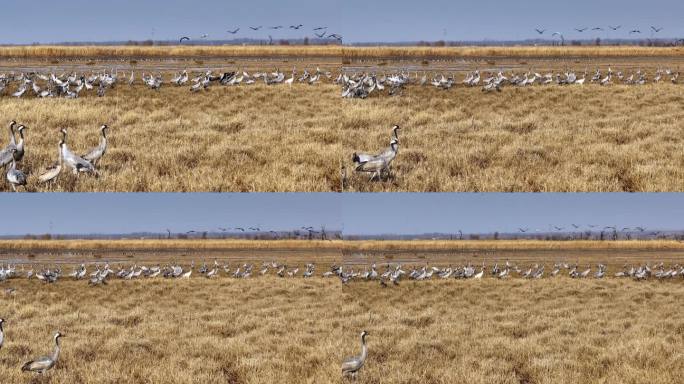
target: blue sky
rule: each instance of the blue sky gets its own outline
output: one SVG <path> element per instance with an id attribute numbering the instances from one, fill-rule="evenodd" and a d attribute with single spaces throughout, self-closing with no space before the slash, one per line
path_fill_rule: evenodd
<path id="1" fill-rule="evenodd" d="M 140 231 L 163 231 L 168 228 L 175 232 L 194 230 L 215 230 L 219 227 L 259 226 L 266 231 L 325 225 L 328 230 L 343 229 L 345 234 L 408 234 L 437 232 L 454 233 L 460 229 L 465 232 L 515 232 L 519 226 L 546 231 L 553 225 L 569 228 L 572 223 L 580 225 L 586 230 L 587 225 L 630 227 L 640 226 L 653 230 L 684 229 L 684 194 L 633 194 L 621 193 L 551 194 L 450 193 L 446 194 L 378 193 L 369 194 L 297 193 L 148 194 L 84 194 L 68 193 L 20 194 L 0 193 L 0 206 L 5 220 L 0 221 L 0 235 L 19 235 L 30 233 L 125 233 Z"/>
<path id="2" fill-rule="evenodd" d="M 658 194 L 596 193 L 574 194 L 537 193 L 523 194 L 491 193 L 440 194 L 378 193 L 372 194 L 345 194 L 342 213 L 345 234 L 410 234 L 436 232 L 455 233 L 460 229 L 467 233 L 516 232 L 518 227 L 554 231 L 548 226 L 553 225 L 570 229 L 571 224 L 581 225 L 583 229 L 588 229 L 587 225 L 629 227 L 640 226 L 650 229 L 684 229 L 684 194 Z"/>
<path id="3" fill-rule="evenodd" d="M 222 194 L 204 193 L 181 194 L 149 193 L 138 194 L 134 193 L 70 193 L 14 194 L 0 194 L 0 209 L 8 220 L 0 221 L 0 234 L 9 235 L 32 233 L 128 233 L 140 231 L 164 232 L 168 227 L 172 232 L 199 231 L 216 231 L 218 227 L 241 227 L 258 226 L 264 230 L 279 230 L 296 229 L 302 226 L 312 226 L 319 228 L 324 224 L 328 230 L 341 229 L 340 216 L 335 194 L 296 194 L 226 193 Z"/>
<path id="4" fill-rule="evenodd" d="M 561 31 L 566 38 L 629 37 L 629 30 L 639 28 L 645 38 L 651 37 L 650 25 L 665 28 L 659 35 L 665 37 L 684 37 L 684 24 L 680 21 L 684 13 L 684 2 L 677 0 L 653 0 L 648 2 L 633 0 L 575 0 L 571 2 L 555 0 L 463 0 L 459 1 L 441 0 L 410 1 L 404 0 L 262 0 L 240 1 L 210 0 L 184 1 L 176 0 L 154 1 L 114 0 L 106 1 L 74 0 L 9 0 L 2 3 L 3 21 L 0 25 L 0 43 L 29 44 L 33 42 L 91 41 L 161 39 L 177 39 L 183 35 L 198 38 L 205 33 L 216 40 L 231 37 L 226 31 L 238 27 L 242 29 L 234 36 L 267 39 L 270 33 L 275 39 L 313 36 L 313 26 L 329 26 L 329 32 L 342 34 L 347 42 L 438 40 L 526 39 L 537 36 L 534 27 L 549 29 L 544 36 L 549 37 L 552 31 Z M 607 30 L 607 25 L 623 25 L 618 32 L 575 32 L 572 28 L 601 27 Z M 305 24 L 299 31 L 289 30 L 288 25 Z M 264 29 L 254 33 L 249 26 L 263 25 Z M 274 31 L 266 28 L 283 24 L 284 29 Z"/>

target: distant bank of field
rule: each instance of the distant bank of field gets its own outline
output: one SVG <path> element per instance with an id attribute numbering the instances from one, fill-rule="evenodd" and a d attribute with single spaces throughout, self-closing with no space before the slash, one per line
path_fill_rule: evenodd
<path id="1" fill-rule="evenodd" d="M 339 57 L 343 59 L 372 58 L 389 58 L 458 57 L 468 58 L 481 57 L 513 57 L 546 58 L 569 56 L 574 57 L 684 57 L 684 47 L 599 46 L 500 46 L 486 47 L 470 46 L 448 47 L 423 47 L 383 46 L 363 47 L 334 45 L 318 46 L 293 45 L 281 46 L 236 46 L 232 45 L 210 46 L 185 46 L 177 45 L 155 46 L 55 46 L 12 46 L 0 47 L 0 58 L 77 58 L 100 57 L 123 58 L 149 58 L 202 57 L 277 57 L 292 56 L 315 57 Z"/>
<path id="2" fill-rule="evenodd" d="M 97 239 L 49 240 L 32 240 L 0 240 L 0 250 L 10 251 L 43 250 L 115 249 L 120 250 L 171 250 L 191 248 L 205 250 L 246 249 L 299 249 L 304 250 L 319 249 L 348 251 L 397 250 L 433 251 L 490 249 L 495 250 L 571 250 L 622 249 L 626 250 L 641 249 L 657 250 L 659 249 L 684 250 L 684 242 L 675 240 L 620 240 L 616 241 L 576 240 L 561 241 L 551 240 L 336 240 L 295 240 L 289 239 L 275 240 L 223 239 L 128 239 L 106 240 Z"/>

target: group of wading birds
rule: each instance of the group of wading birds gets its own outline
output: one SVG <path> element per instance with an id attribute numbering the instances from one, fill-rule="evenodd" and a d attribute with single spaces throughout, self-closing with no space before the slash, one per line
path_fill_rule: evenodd
<path id="1" fill-rule="evenodd" d="M 484 279 L 487 275 L 499 279 L 511 278 L 515 276 L 525 279 L 541 279 L 544 275 L 544 266 L 536 264 L 528 268 L 521 268 L 507 261 L 501 265 L 497 263 L 488 270 L 484 264 L 478 270 L 471 264 L 458 267 L 415 267 L 403 269 L 402 264 L 387 264 L 383 272 L 379 272 L 375 263 L 362 271 L 337 265 L 330 266 L 329 270 L 319 276 L 326 278 L 337 277 L 345 284 L 354 279 L 361 281 L 379 281 L 381 286 L 387 287 L 389 282 L 397 286 L 404 275 L 410 280 L 423 281 L 434 279 Z M 88 280 L 89 284 L 94 286 L 106 284 L 108 278 L 117 278 L 121 280 L 152 279 L 159 277 L 170 279 L 190 279 L 195 268 L 194 262 L 185 270 L 178 264 L 151 267 L 134 265 L 127 267 L 120 265 L 115 272 L 108 263 L 96 265 L 94 271 L 89 273 L 85 264 L 76 267 L 66 277 L 75 280 Z M 632 278 L 636 280 L 643 280 L 651 278 L 663 279 L 684 278 L 684 266 L 674 265 L 668 268 L 662 262 L 652 267 L 647 264 L 636 267 L 625 265 L 623 269 L 613 274 L 614 278 Z M 213 265 L 202 264 L 198 269 L 199 275 L 211 280 L 223 276 L 246 279 L 253 275 L 254 263 L 238 265 L 232 270 L 228 264 L 222 264 L 215 260 Z M 602 279 L 608 276 L 606 265 L 598 264 L 595 270 L 588 265 L 586 269 L 580 269 L 579 264 L 556 263 L 550 273 L 551 277 L 566 275 L 570 278 L 579 279 Z M 0 266 L 0 282 L 23 275 L 30 279 L 35 278 L 46 283 L 55 283 L 62 274 L 61 268 L 43 269 L 37 272 L 33 269 L 25 270 L 23 264 L 18 272 L 15 265 Z M 315 264 L 307 263 L 304 268 L 292 267 L 272 261 L 263 263 L 254 273 L 263 276 L 271 274 L 283 278 L 300 276 L 304 278 L 315 277 Z M 44 373 L 54 367 L 59 356 L 62 333 L 58 332 L 54 335 L 55 348 L 52 354 L 28 361 L 21 367 L 22 371 Z M 341 365 L 342 376 L 354 379 L 365 363 L 368 355 L 368 348 L 366 343 L 367 331 L 362 331 L 361 336 L 361 354 L 345 359 Z M 4 320 L 0 319 L 0 351 L 5 340 L 2 327 Z M 17 294 L 14 288 L 7 288 L 5 294 Z"/>
<path id="2" fill-rule="evenodd" d="M 107 125 L 101 125 L 100 130 L 100 140 L 97 146 L 79 157 L 67 147 L 67 131 L 65 127 L 60 130 L 62 137 L 58 145 L 58 157 L 56 162 L 46 168 L 44 172 L 38 176 L 38 181 L 43 184 L 55 181 L 64 168 L 69 168 L 75 175 L 86 173 L 98 176 L 97 164 L 107 151 Z M 18 124 L 14 120 L 9 123 L 9 144 L 0 150 L 0 167 L 7 167 L 4 177 L 16 193 L 18 187 L 25 187 L 28 182 L 28 177 L 18 166 L 25 154 L 25 132 L 28 128 L 22 124 Z"/>
<path id="3" fill-rule="evenodd" d="M 671 69 L 657 69 L 651 80 L 645 71 L 638 70 L 628 75 L 621 71 L 615 72 L 609 67 L 605 73 L 600 68 L 591 74 L 585 70 L 581 76 L 570 70 L 563 72 L 548 72 L 543 75 L 532 70 L 522 73 L 500 71 L 496 72 L 481 72 L 477 70 L 467 73 L 463 79 L 459 81 L 455 73 L 447 74 L 429 74 L 425 72 L 421 75 L 417 72 L 412 73 L 408 71 L 379 75 L 371 72 L 357 73 L 350 75 L 343 75 L 341 83 L 343 87 L 342 98 L 366 98 L 375 93 L 380 93 L 387 88 L 389 95 L 399 95 L 406 85 L 432 86 L 444 91 L 460 84 L 465 87 L 476 87 L 481 86 L 483 92 L 501 91 L 504 86 L 523 87 L 538 85 L 582 85 L 590 83 L 606 86 L 612 84 L 636 85 L 655 84 L 663 82 L 678 83 L 679 72 Z"/>

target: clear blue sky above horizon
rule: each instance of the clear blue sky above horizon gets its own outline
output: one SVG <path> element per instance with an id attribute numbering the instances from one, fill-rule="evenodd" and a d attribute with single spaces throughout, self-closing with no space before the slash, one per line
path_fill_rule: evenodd
<path id="1" fill-rule="evenodd" d="M 15 235 L 49 233 L 127 233 L 143 231 L 163 232 L 167 227 L 176 233 L 191 230 L 216 231 L 218 227 L 259 226 L 265 230 L 284 230 L 308 226 L 319 227 L 324 224 L 329 231 L 343 229 L 345 234 L 415 234 L 435 232 L 456 233 L 459 229 L 467 233 L 516 232 L 519 226 L 548 231 L 553 224 L 569 229 L 572 222 L 587 230 L 587 225 L 630 227 L 640 226 L 653 230 L 684 229 L 684 194 L 656 194 L 598 193 L 580 194 L 434 193 L 421 194 L 407 193 L 338 194 L 334 193 L 285 193 L 159 194 L 155 193 L 93 194 L 64 193 L 22 194 L 0 193 L 0 204 L 5 220 L 0 221 L 0 235 Z"/>
<path id="2" fill-rule="evenodd" d="M 551 38 L 551 32 L 561 31 L 567 39 L 583 38 L 630 37 L 629 30 L 639 28 L 644 38 L 652 37 L 651 25 L 665 28 L 656 36 L 667 37 L 684 37 L 684 23 L 680 22 L 684 9 L 684 2 L 676 0 L 655 0 L 647 2 L 634 0 L 607 1 L 577 0 L 570 3 L 563 1 L 526 0 L 517 2 L 500 0 L 457 1 L 443 0 L 410 1 L 402 0 L 295 0 L 286 2 L 273 0 L 254 0 L 247 2 L 200 0 L 192 2 L 176 0 L 154 1 L 115 0 L 104 2 L 83 0 L 11 0 L 2 3 L 3 22 L 0 26 L 0 44 L 22 44 L 78 41 L 172 40 L 184 35 L 196 38 L 208 33 L 210 39 L 241 37 L 267 39 L 270 33 L 275 39 L 284 38 L 313 37 L 313 26 L 329 26 L 328 33 L 340 33 L 346 42 L 357 42 L 439 40 L 519 40 L 538 37 L 533 28 L 548 29 L 542 37 Z M 607 25 L 623 25 L 617 32 L 575 32 L 573 28 L 600 26 L 607 30 Z M 236 35 L 227 34 L 227 29 L 242 28 Z M 300 30 L 290 30 L 289 25 L 305 24 Z M 282 30 L 269 30 L 268 26 L 284 25 Z M 264 29 L 254 32 L 249 27 L 263 25 Z"/>
<path id="3" fill-rule="evenodd" d="M 191 230 L 202 231 L 218 231 L 219 227 L 226 228 L 258 226 L 263 230 L 288 230 L 308 226 L 319 228 L 324 225 L 328 230 L 341 230 L 340 215 L 334 194 L 317 194 L 313 195 L 282 193 L 277 194 L 259 193 L 190 193 L 71 193 L 13 194 L 0 194 L 0 205 L 4 217 L 12 219 L 0 221 L 0 235 L 13 235 L 50 233 L 73 234 L 114 234 L 147 231 L 162 233 L 167 229 L 179 233 Z"/>
<path id="4" fill-rule="evenodd" d="M 342 219 L 345 235 L 362 234 L 416 234 L 437 232 L 446 233 L 456 233 L 459 229 L 466 233 L 517 232 L 519 227 L 543 231 L 553 231 L 552 225 L 563 227 L 572 232 L 571 224 L 580 225 L 582 230 L 589 230 L 588 225 L 628 227 L 642 226 L 651 230 L 684 229 L 684 193 L 665 194 L 655 193 L 513 193 L 438 193 L 422 194 L 400 193 L 373 193 L 369 194 L 344 194 L 343 199 Z"/>

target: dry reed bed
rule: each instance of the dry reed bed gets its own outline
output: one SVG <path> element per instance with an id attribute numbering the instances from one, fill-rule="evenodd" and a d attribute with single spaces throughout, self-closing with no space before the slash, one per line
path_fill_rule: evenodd
<path id="1" fill-rule="evenodd" d="M 484 249 L 489 250 L 571 250 L 575 251 L 592 250 L 684 250 L 684 242 L 673 240 L 631 240 L 609 241 L 576 240 L 568 241 L 540 240 L 356 240 L 354 241 L 344 241 L 342 245 L 345 251 L 376 251 L 380 250 L 389 251 L 398 250 L 419 251 L 480 250 Z"/>
<path id="2" fill-rule="evenodd" d="M 596 57 L 677 57 L 684 56 L 684 47 L 643 47 L 635 46 L 601 47 L 546 46 L 538 47 L 525 46 L 511 47 L 477 47 L 473 46 L 451 47 L 392 47 L 388 46 L 358 47 L 332 45 L 320 46 L 187 46 L 170 45 L 172 46 L 18 46 L 0 47 L 0 58 L 81 58 L 88 57 L 133 58 L 138 57 L 159 58 L 192 57 L 196 56 L 209 57 L 213 56 L 220 57 L 261 57 L 284 56 L 319 57 L 339 57 L 340 59 L 375 58 L 476 57 L 498 57 L 549 58 L 566 56 L 587 58 Z"/>
<path id="3" fill-rule="evenodd" d="M 122 240 L 0 240 L 0 249 L 14 251 L 37 250 L 68 250 L 72 251 L 85 250 L 152 250 L 157 251 L 185 249 L 202 250 L 232 250 L 236 249 L 275 250 L 281 249 L 290 250 L 335 250 L 341 246 L 341 241 L 315 240 L 253 240 L 231 239 L 190 239 L 180 240 L 176 239 L 144 240 L 120 239 Z"/>
<path id="4" fill-rule="evenodd" d="M 342 49 L 336 45 L 320 46 L 172 46 L 22 46 L 0 47 L 0 58 L 18 58 L 25 59 L 44 58 L 49 59 L 72 58 L 118 58 L 122 59 L 135 58 L 156 58 L 201 57 L 252 57 L 256 58 L 267 57 L 339 57 Z"/>
<path id="5" fill-rule="evenodd" d="M 555 280 L 528 281 L 510 280 L 404 282 L 398 287 L 383 289 L 375 283 L 353 283 L 343 288 L 343 300 L 356 302 L 340 312 L 349 328 L 369 331 L 369 358 L 359 377 L 358 383 L 579 383 L 676 383 L 684 366 L 684 313 L 680 309 L 679 299 L 684 292 L 683 282 L 654 282 L 575 280 L 560 278 Z M 358 340 L 344 340 L 344 354 L 358 353 Z"/>
<path id="6" fill-rule="evenodd" d="M 20 372 L 22 362 L 52 350 L 51 337 L 57 329 L 68 335 L 62 341 L 63 350 L 56 368 L 44 377 L 30 382 L 43 383 L 276 383 L 334 383 L 339 378 L 340 338 L 345 330 L 344 320 L 339 316 L 341 290 L 337 281 L 322 279 L 300 279 L 286 280 L 268 277 L 269 281 L 195 279 L 184 281 L 159 280 L 134 282 L 112 281 L 104 287 L 88 288 L 85 282 L 61 281 L 53 286 L 14 280 L 7 283 L 16 288 L 15 296 L 0 296 L 0 314 L 5 320 L 6 340 L 0 355 L 0 375 L 3 383 L 27 383 L 33 375 Z"/>
<path id="7" fill-rule="evenodd" d="M 529 46 L 507 47 L 478 47 L 474 46 L 452 47 L 401 47 L 378 46 L 374 47 L 343 47 L 342 52 L 343 60 L 349 60 L 375 58 L 415 59 L 426 58 L 482 58 L 505 57 L 532 58 L 614 58 L 637 57 L 684 57 L 684 47 L 650 47 L 628 46 L 609 47 L 571 46 L 543 46 L 535 47 Z"/>
<path id="8" fill-rule="evenodd" d="M 73 251 L 98 249 L 131 250 L 155 250 L 159 251 L 179 249 L 218 250 L 245 249 L 328 250 L 353 251 L 399 250 L 422 251 L 475 250 L 487 249 L 492 250 L 611 250 L 684 250 L 684 242 L 673 240 L 631 240 L 609 241 L 576 240 L 570 241 L 536 240 L 343 240 L 254 240 L 232 239 L 155 239 L 135 240 L 131 239 L 111 240 L 0 240 L 0 249 L 13 251 L 36 250 L 69 250 Z"/>

